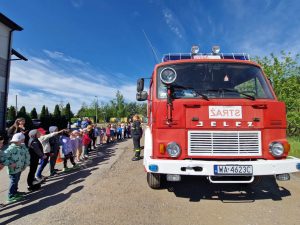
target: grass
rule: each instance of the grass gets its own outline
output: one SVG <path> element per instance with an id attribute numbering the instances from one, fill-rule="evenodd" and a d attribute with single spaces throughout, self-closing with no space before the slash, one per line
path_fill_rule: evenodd
<path id="1" fill-rule="evenodd" d="M 300 158 L 300 137 L 288 137 L 288 140 L 291 146 L 291 149 L 289 155 L 293 156 L 298 157 Z"/>

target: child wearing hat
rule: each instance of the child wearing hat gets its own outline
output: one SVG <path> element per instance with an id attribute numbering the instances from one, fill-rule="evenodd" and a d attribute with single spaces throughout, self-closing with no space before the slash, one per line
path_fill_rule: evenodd
<path id="1" fill-rule="evenodd" d="M 73 153 L 76 147 L 75 145 L 75 141 L 72 141 L 70 137 L 70 131 L 66 130 L 62 135 L 60 138 L 60 140 L 62 147 L 62 151 L 64 155 L 64 160 L 63 165 L 64 163 L 64 167 L 63 171 L 67 171 L 70 169 L 67 167 L 67 163 L 68 159 L 69 159 L 73 166 L 73 168 L 78 168 L 79 166 L 74 162 L 74 158 Z"/>
<path id="2" fill-rule="evenodd" d="M 10 183 L 8 197 L 8 201 L 9 203 L 17 201 L 22 199 L 22 195 L 18 190 L 18 185 L 22 171 L 24 171 L 26 168 L 30 163 L 30 157 L 29 152 L 27 148 L 24 143 L 25 138 L 24 134 L 20 133 L 15 133 L 17 134 L 14 134 L 10 142 L 11 143 L 8 148 L 4 151 L 3 158 L 3 165 L 8 166 L 8 172 L 10 180 Z"/>

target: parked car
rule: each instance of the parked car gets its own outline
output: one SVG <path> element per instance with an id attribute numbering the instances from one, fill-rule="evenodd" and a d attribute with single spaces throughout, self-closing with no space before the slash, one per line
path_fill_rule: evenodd
<path id="1" fill-rule="evenodd" d="M 32 119 L 32 121 L 34 128 L 39 128 L 41 124 L 41 121 L 38 119 Z"/>

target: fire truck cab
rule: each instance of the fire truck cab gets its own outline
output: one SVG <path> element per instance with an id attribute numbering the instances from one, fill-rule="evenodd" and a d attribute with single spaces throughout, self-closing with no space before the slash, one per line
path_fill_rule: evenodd
<path id="1" fill-rule="evenodd" d="M 214 46 L 210 54 L 199 53 L 199 46 L 193 46 L 191 53 L 169 54 L 163 56 L 162 63 L 157 64 L 153 71 L 148 92 L 144 91 L 144 78 L 139 79 L 137 83 L 137 101 L 148 100 L 148 124 L 145 130 L 144 157 L 144 164 L 148 183 L 151 188 L 160 188 L 163 181 L 181 181 L 181 176 L 188 175 L 205 176 L 213 183 L 251 183 L 255 180 L 259 180 L 262 176 L 275 175 L 278 180 L 290 180 L 289 173 L 300 171 L 300 160 L 288 155 L 290 146 L 286 138 L 286 117 L 285 104 L 277 99 L 270 82 L 259 65 L 251 61 L 247 54 L 232 53 L 228 54 L 220 53 L 219 46 Z"/>

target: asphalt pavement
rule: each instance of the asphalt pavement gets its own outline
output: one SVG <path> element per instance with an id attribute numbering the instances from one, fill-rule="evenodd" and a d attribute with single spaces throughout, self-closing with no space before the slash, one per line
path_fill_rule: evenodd
<path id="1" fill-rule="evenodd" d="M 56 177 L 49 179 L 40 191 L 27 194 L 24 201 L 9 205 L 0 210 L 0 224 L 15 224 L 19 225 L 32 224 L 44 225 L 49 224 L 101 224 L 105 225 L 114 224 L 151 224 L 155 225 L 192 224 L 214 225 L 219 224 L 254 224 L 262 225 L 276 224 L 281 225 L 300 224 L 300 175 L 292 175 L 291 180 L 284 182 L 277 182 L 272 176 L 264 178 L 262 183 L 256 186 L 234 184 L 210 184 L 205 177 L 184 177 L 181 183 L 168 183 L 162 189 L 154 190 L 148 187 L 142 161 L 132 162 L 131 159 L 134 153 L 132 149 L 132 139 L 102 147 L 91 154 L 91 159 L 80 170 L 69 173 L 62 173 Z M 5 202 L 7 193 L 8 178 L 5 171 L 1 171 L 0 176 L 1 183 L 0 202 Z M 21 192 L 26 190 L 25 180 L 27 172 L 23 173 L 20 185 Z"/>

